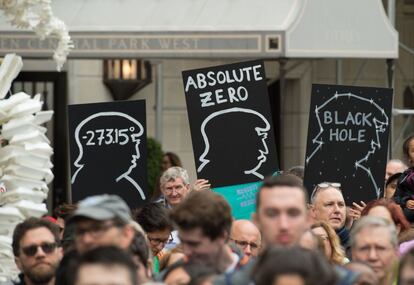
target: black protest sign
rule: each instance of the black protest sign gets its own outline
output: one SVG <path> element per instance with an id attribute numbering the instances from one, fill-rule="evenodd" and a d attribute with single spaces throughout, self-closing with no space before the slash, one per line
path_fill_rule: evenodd
<path id="1" fill-rule="evenodd" d="M 349 206 L 352 202 L 369 201 L 381 197 L 383 192 L 385 171 L 387 156 L 389 131 L 390 130 L 393 89 L 328 85 L 313 85 L 309 118 L 309 125 L 305 166 L 305 185 L 309 192 L 313 192 L 316 185 L 322 182 L 340 182 L 345 200 Z"/>
<path id="2" fill-rule="evenodd" d="M 268 95 L 263 61 L 252 61 L 187 71 L 183 71 L 183 78 L 197 174 L 198 178 L 209 179 L 213 187 L 227 186 L 259 181 L 277 170 L 277 158 Z"/>
<path id="3" fill-rule="evenodd" d="M 115 194 L 123 198 L 131 208 L 138 207 L 149 199 L 147 184 L 146 117 L 145 100 L 135 101 L 72 105 L 68 106 L 69 116 L 69 127 L 71 166 L 72 200 L 76 202 L 89 196 L 104 194 Z"/>

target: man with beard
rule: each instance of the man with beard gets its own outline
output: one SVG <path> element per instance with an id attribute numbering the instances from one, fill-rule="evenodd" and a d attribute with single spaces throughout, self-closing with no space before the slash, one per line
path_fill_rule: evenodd
<path id="1" fill-rule="evenodd" d="M 53 285 L 55 281 L 55 272 L 62 257 L 62 252 L 59 246 L 59 228 L 49 221 L 36 218 L 30 218 L 16 226 L 13 235 L 13 240 L 12 245 L 15 258 L 15 262 L 21 273 L 20 278 L 20 282 L 15 284 L 36 285 Z"/>
<path id="2" fill-rule="evenodd" d="M 175 207 L 171 214 L 172 219 L 176 224 L 178 228 L 178 235 L 180 239 L 184 254 L 188 257 L 188 262 L 199 262 L 214 267 L 218 272 L 225 273 L 233 272 L 234 270 L 242 265 L 240 257 L 232 251 L 228 243 L 232 221 L 231 210 L 229 205 L 222 196 L 208 191 L 198 191 L 192 193 L 182 202 Z"/>

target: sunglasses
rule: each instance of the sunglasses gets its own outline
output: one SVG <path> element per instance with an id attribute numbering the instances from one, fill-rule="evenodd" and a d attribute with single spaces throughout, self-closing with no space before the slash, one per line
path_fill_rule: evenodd
<path id="1" fill-rule="evenodd" d="M 57 243 L 46 243 L 46 242 L 39 245 L 32 245 L 25 247 L 22 248 L 22 252 L 27 256 L 31 257 L 35 255 L 37 252 L 39 247 L 41 247 L 42 251 L 46 254 L 50 254 L 54 252 L 54 251 L 57 247 Z"/>
<path id="2" fill-rule="evenodd" d="M 327 187 L 339 188 L 341 187 L 341 183 L 333 182 L 325 182 L 317 184 L 317 187 L 320 188 L 329 188 Z"/>
<path id="3" fill-rule="evenodd" d="M 329 188 L 330 187 L 335 188 L 339 190 L 340 190 L 341 186 L 341 183 L 335 182 L 323 182 L 318 184 L 317 184 L 312 192 L 311 196 L 311 200 L 315 199 L 314 198 L 314 197 L 318 191 L 318 190 L 323 189 Z"/>

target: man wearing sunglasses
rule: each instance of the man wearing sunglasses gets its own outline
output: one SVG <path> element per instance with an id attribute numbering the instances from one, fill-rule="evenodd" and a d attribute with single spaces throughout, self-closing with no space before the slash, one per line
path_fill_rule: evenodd
<path id="1" fill-rule="evenodd" d="M 12 245 L 15 258 L 15 262 L 21 273 L 20 278 L 20 282 L 15 284 L 36 285 L 53 285 L 55 281 L 55 272 L 62 257 L 62 252 L 59 246 L 59 228 L 49 221 L 36 218 L 30 218 L 16 226 L 13 235 L 13 240 Z"/>
<path id="2" fill-rule="evenodd" d="M 69 224 L 74 224 L 75 228 L 75 245 L 79 253 L 83 253 L 91 249 L 101 246 L 105 246 L 114 245 L 126 250 L 132 242 L 134 235 L 134 230 L 131 224 L 132 219 L 130 210 L 128 206 L 119 196 L 113 195 L 105 195 L 91 196 L 79 202 L 78 208 L 68 221 Z"/>
<path id="3" fill-rule="evenodd" d="M 324 182 L 318 184 L 314 189 L 311 196 L 312 210 L 312 215 L 315 220 L 320 221 L 325 221 L 335 230 L 341 241 L 342 246 L 347 250 L 349 250 L 349 231 L 345 228 L 346 214 L 346 205 L 342 194 L 341 187 L 340 183 Z"/>

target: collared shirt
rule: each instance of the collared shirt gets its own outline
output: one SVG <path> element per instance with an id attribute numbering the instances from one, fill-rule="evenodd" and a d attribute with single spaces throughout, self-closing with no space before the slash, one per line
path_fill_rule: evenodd
<path id="1" fill-rule="evenodd" d="M 172 241 L 166 244 L 164 248 L 168 250 L 171 250 L 178 246 L 180 244 L 180 240 L 178 236 L 178 232 L 179 231 L 175 230 L 171 232 L 172 240 Z"/>
<path id="2" fill-rule="evenodd" d="M 233 257 L 231 258 L 233 258 L 233 262 L 229 265 L 225 271 L 225 273 L 232 273 L 236 268 L 239 262 L 240 258 L 236 253 L 232 253 Z"/>

